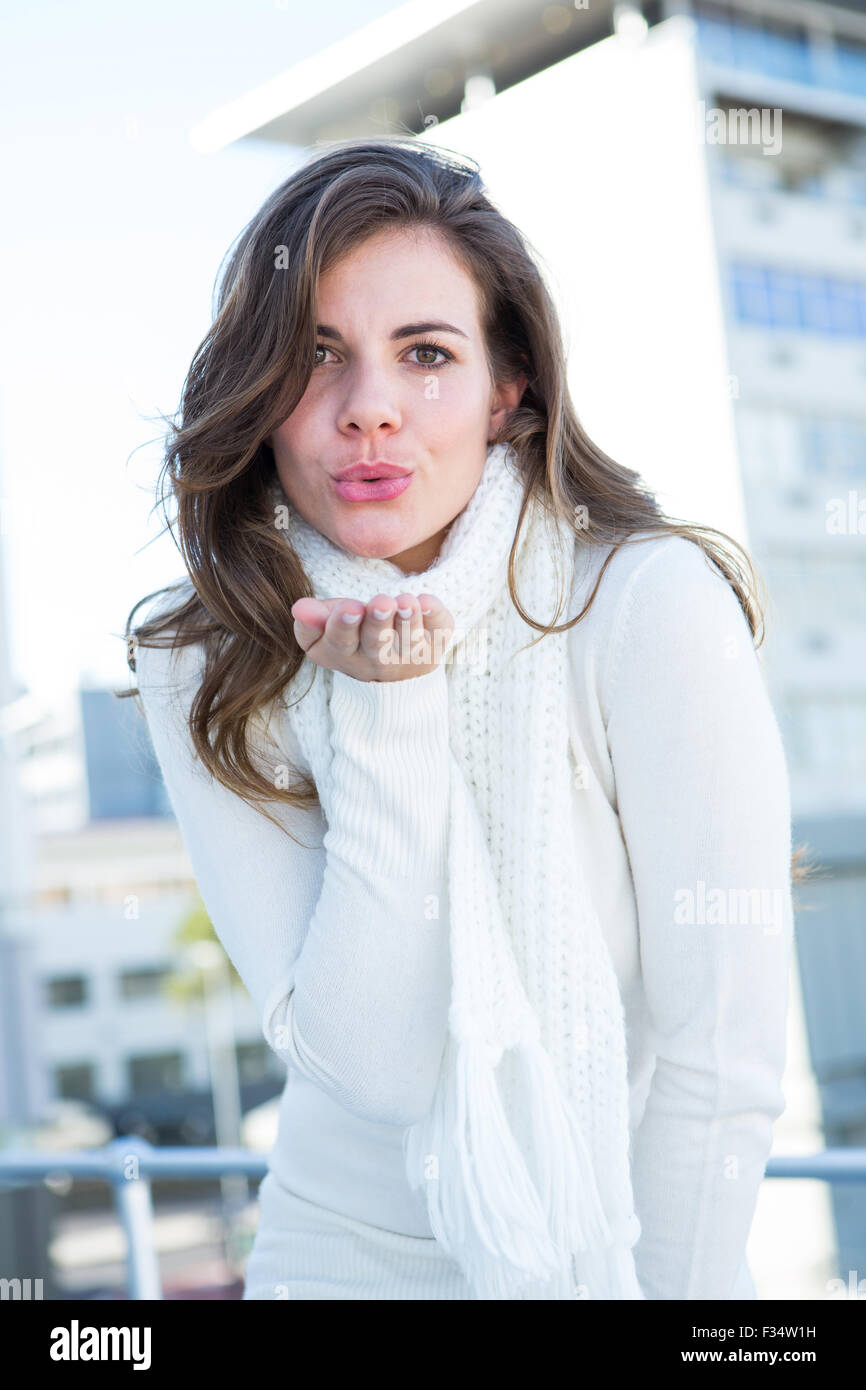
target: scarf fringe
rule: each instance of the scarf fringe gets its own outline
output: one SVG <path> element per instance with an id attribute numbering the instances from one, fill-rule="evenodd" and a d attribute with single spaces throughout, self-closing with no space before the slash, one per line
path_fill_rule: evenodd
<path id="1" fill-rule="evenodd" d="M 534 1152 L 539 1171 L 540 1194 L 506 1116 L 496 1073 L 499 1058 L 482 1038 L 448 1039 L 457 1056 L 444 1061 L 433 1105 L 423 1120 L 408 1129 L 403 1141 L 407 1175 L 414 1190 L 426 1186 L 428 1215 L 435 1238 L 459 1265 L 479 1299 L 560 1298 L 642 1298 L 629 1245 L 617 1247 L 597 1190 L 591 1159 L 573 1110 L 559 1086 L 552 1061 L 537 1036 L 515 1045 L 514 1050 L 525 1067 Z M 628 1236 L 640 1231 L 634 1218 L 620 1229 Z"/>

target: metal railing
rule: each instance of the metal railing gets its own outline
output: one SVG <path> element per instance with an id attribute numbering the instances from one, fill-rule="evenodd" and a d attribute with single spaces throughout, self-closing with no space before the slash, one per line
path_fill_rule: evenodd
<path id="1" fill-rule="evenodd" d="M 112 1185 L 117 1213 L 127 1239 L 128 1294 L 132 1300 L 161 1300 L 163 1295 L 155 1237 L 151 1182 L 153 1178 L 186 1180 L 235 1176 L 262 1179 L 268 1170 L 268 1156 L 237 1148 L 175 1147 L 156 1148 L 137 1136 L 121 1137 L 101 1149 L 72 1151 L 0 1151 L 0 1189 L 37 1183 L 53 1175 L 104 1180 Z M 815 1179 L 833 1183 L 866 1182 L 866 1148 L 835 1148 L 811 1154 L 771 1156 L 765 1169 L 765 1179 Z"/>
<path id="2" fill-rule="evenodd" d="M 155 1237 L 151 1182 L 154 1178 L 188 1180 L 204 1178 L 220 1179 L 229 1175 L 264 1178 L 268 1167 L 267 1156 L 238 1148 L 194 1147 L 155 1147 L 137 1136 L 122 1136 L 100 1149 L 67 1151 L 0 1151 L 0 1188 L 35 1184 L 50 1176 L 104 1180 L 112 1185 L 116 1211 L 127 1240 L 128 1296 L 135 1300 L 161 1300 L 163 1295 Z"/>

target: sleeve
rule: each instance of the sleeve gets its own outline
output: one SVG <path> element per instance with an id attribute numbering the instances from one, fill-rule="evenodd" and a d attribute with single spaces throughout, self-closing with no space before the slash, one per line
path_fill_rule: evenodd
<path id="1" fill-rule="evenodd" d="M 638 915 L 642 977 L 657 1059 L 644 1114 L 634 1136 L 632 1167 L 636 1210 L 643 1229 L 635 1250 L 638 1277 L 647 1299 L 730 1299 L 741 1267 L 776 1120 L 782 1111 L 792 926 L 790 867 L 791 833 L 788 780 L 781 739 L 749 628 L 731 586 L 691 540 L 671 536 L 652 547 L 632 573 L 613 622 L 606 678 L 607 733 L 615 780 L 617 807 L 633 878 Z"/>
<path id="2" fill-rule="evenodd" d="M 365 683 L 335 672 L 331 701 L 333 763 L 327 815 L 269 801 L 267 808 L 300 841 L 300 845 L 208 773 L 197 756 L 185 721 L 200 675 L 190 670 L 189 648 L 171 651 L 136 645 L 137 677 L 151 739 L 202 897 L 215 930 L 255 1004 L 267 1042 L 279 1056 L 359 1117 L 390 1125 L 411 1125 L 427 1111 L 433 1096 L 446 1037 L 450 979 L 447 927 L 448 700 L 445 667 L 399 682 Z M 288 762 L 301 767 L 285 718 L 275 722 Z"/>

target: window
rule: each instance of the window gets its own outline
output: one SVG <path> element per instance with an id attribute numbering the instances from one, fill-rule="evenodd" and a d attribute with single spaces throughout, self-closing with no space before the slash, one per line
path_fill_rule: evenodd
<path id="1" fill-rule="evenodd" d="M 866 476 L 866 421 L 827 417 L 813 417 L 804 422 L 801 433 L 804 470 L 806 474 L 819 477 L 853 478 Z"/>
<path id="2" fill-rule="evenodd" d="M 786 331 L 804 331 L 844 337 L 866 337 L 866 283 L 741 263 L 732 263 L 728 269 L 729 287 L 735 316 L 738 321 Z"/>
<path id="3" fill-rule="evenodd" d="M 790 630 L 805 634 L 820 631 L 831 635 L 847 626 L 860 633 L 866 628 L 866 564 L 857 557 L 836 561 L 819 558 L 807 551 L 788 551 L 784 558 L 767 557 L 761 566 L 770 592 L 778 609 L 778 621 Z"/>
<path id="4" fill-rule="evenodd" d="M 787 714 L 787 725 L 800 770 L 808 774 L 830 777 L 841 798 L 846 786 L 859 789 L 858 781 L 866 772 L 866 699 L 839 697 L 823 699 L 791 699 Z"/>
<path id="5" fill-rule="evenodd" d="M 163 983 L 170 973 L 168 969 L 163 967 L 130 970 L 122 972 L 120 976 L 120 996 L 129 1000 L 152 999 L 160 996 Z"/>
<path id="6" fill-rule="evenodd" d="M 77 975 L 51 978 L 47 982 L 47 1002 L 49 1008 L 63 1008 L 80 1006 L 86 1003 L 87 993 L 87 982 L 84 976 Z"/>
<path id="7" fill-rule="evenodd" d="M 866 48 L 855 43 L 837 41 L 822 51 L 810 44 L 804 32 L 792 26 L 776 26 L 754 19 L 734 21 L 723 11 L 708 5 L 699 5 L 695 12 L 696 34 L 699 51 L 711 62 L 770 75 L 782 79 L 862 96 L 866 83 Z"/>
<path id="8" fill-rule="evenodd" d="M 56 1096 L 60 1099 L 91 1101 L 95 1098 L 95 1069 L 92 1063 L 80 1063 L 55 1067 L 54 1072 L 54 1087 Z"/>
<path id="9" fill-rule="evenodd" d="M 139 1095 L 157 1092 L 182 1090 L 184 1085 L 183 1074 L 183 1055 L 179 1052 L 165 1052 L 131 1057 L 127 1059 L 128 1083 L 131 1095 Z"/>
<path id="10" fill-rule="evenodd" d="M 798 279 L 797 275 L 778 271 L 769 272 L 767 289 L 769 317 L 774 326 L 797 329 L 803 326 Z"/>
<path id="11" fill-rule="evenodd" d="M 866 138 L 851 129 L 844 138 L 831 122 L 785 111 L 785 144 L 769 159 L 758 145 L 728 136 L 726 142 L 713 146 L 712 172 L 724 184 L 747 191 L 802 196 L 828 204 L 863 206 L 866 202 Z M 744 109 L 739 98 L 717 94 L 716 100 L 723 111 L 739 111 Z M 756 215 L 764 217 L 770 208 L 777 216 L 783 205 L 774 198 L 772 204 L 760 199 L 755 204 Z M 797 149 L 804 145 L 812 152 L 807 162 L 798 157 Z"/>
<path id="12" fill-rule="evenodd" d="M 730 270 L 731 288 L 736 317 L 744 322 L 756 322 L 765 324 L 770 322 L 770 303 L 767 284 L 767 272 L 762 269 L 739 265 L 733 265 Z"/>

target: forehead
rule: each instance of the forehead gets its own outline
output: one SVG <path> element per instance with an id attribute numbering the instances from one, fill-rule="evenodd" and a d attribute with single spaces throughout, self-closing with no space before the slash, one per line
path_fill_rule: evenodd
<path id="1" fill-rule="evenodd" d="M 349 307 L 381 308 L 382 313 L 391 314 L 393 304 L 398 301 L 406 311 L 402 317 L 432 317 L 432 309 L 441 310 L 443 297 L 477 319 L 479 296 L 475 281 L 444 236 L 431 227 L 402 227 L 377 231 L 349 250 L 320 274 L 317 295 L 322 312 L 327 301 L 336 304 L 338 299 Z"/>

